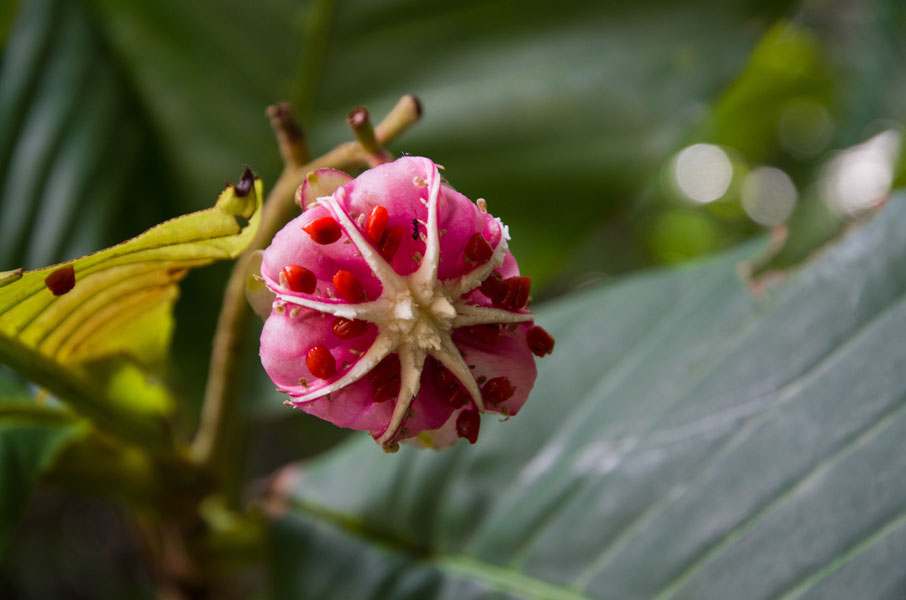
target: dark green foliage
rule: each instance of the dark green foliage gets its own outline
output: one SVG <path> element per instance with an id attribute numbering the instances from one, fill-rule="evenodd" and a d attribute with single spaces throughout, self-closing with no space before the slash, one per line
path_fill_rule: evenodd
<path id="1" fill-rule="evenodd" d="M 420 96 L 426 117 L 391 149 L 432 156 L 466 195 L 484 198 L 511 228 L 522 271 L 532 276 L 540 323 L 558 338 L 526 409 L 504 428 L 486 420 L 478 446 L 386 457 L 363 436 L 310 464 L 283 513 L 274 514 L 269 572 L 277 598 L 735 598 L 900 598 L 906 595 L 906 489 L 903 402 L 906 197 L 899 195 L 867 226 L 827 209 L 820 187 L 823 171 L 838 152 L 885 130 L 901 131 L 906 103 L 906 6 L 899 0 L 824 2 L 729 0 L 602 2 L 292 0 L 154 0 L 7 0 L 0 7 L 0 270 L 44 266 L 112 245 L 171 217 L 208 206 L 247 163 L 270 189 L 280 172 L 279 155 L 263 109 L 277 100 L 292 100 L 315 155 L 348 137 L 343 120 L 351 108 L 366 104 L 377 119 L 405 92 Z M 33 389 L 0 370 L 0 556 L 33 486 L 84 428 L 54 403 L 35 405 Z M 338 443 L 344 432 L 284 408 L 256 363 L 257 322 L 245 350 L 249 480 Z M 164 379 L 178 408 L 177 437 L 187 438 L 196 420 L 227 266 L 194 271 L 183 283 L 172 354 Z M 746 174 L 766 164 L 787 172 L 799 193 L 785 246 L 760 255 L 765 237 L 728 251 L 763 231 L 742 209 L 741 186 Z M 672 156 L 693 143 L 721 144 L 732 162 L 733 180 L 720 200 L 701 206 L 684 199 L 671 180 Z M 0 561 L 0 595 L 15 587 L 33 552 Z M 715 258 L 601 284 L 612 277 L 710 254 Z M 756 272 L 771 274 L 749 290 L 738 264 L 751 259 Z M 111 582 L 109 590 L 148 588 L 141 574 L 138 583 Z M 902 152 L 893 173 L 898 188 L 906 181 Z"/>
<path id="2" fill-rule="evenodd" d="M 774 598 L 778 597 L 901 598 L 905 582 L 898 564 L 906 555 L 906 378 L 906 346 L 901 341 L 906 321 L 906 241 L 895 233 L 906 227 L 906 196 L 898 195 L 887 210 L 766 295 L 753 298 L 736 267 L 757 251 L 754 244 L 679 272 L 653 273 L 547 305 L 538 317 L 557 339 L 557 351 L 544 361 L 531 401 L 506 427 L 485 419 L 479 446 L 459 445 L 446 454 L 411 451 L 384 457 L 361 437 L 306 467 L 289 495 L 289 511 L 274 524 L 276 596 L 291 599 L 300 589 L 317 589 L 319 598 L 409 598 L 417 585 L 422 597 L 483 598 L 502 592 L 522 598 Z"/>

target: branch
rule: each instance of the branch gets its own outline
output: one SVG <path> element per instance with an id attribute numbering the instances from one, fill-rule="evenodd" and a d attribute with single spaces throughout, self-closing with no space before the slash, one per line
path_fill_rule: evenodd
<path id="1" fill-rule="evenodd" d="M 146 448 L 152 455 L 161 456 L 172 452 L 174 442 L 168 421 L 163 415 L 119 402 L 111 401 L 107 389 L 97 384 L 96 380 L 80 370 L 63 368 L 55 361 L 23 345 L 14 339 L 0 336 L 0 363 L 8 366 L 29 380 L 37 383 L 50 392 L 64 399 L 80 413 L 92 420 L 102 429 L 123 439 L 127 439 Z"/>
<path id="2" fill-rule="evenodd" d="M 237 260 L 227 284 L 215 335 L 200 425 L 191 449 L 193 459 L 219 479 L 227 496 L 234 504 L 239 490 L 239 456 L 229 442 L 240 435 L 241 425 L 237 419 L 238 378 L 243 370 L 240 355 L 250 312 L 245 296 L 247 263 L 252 253 L 266 247 L 277 232 L 299 212 L 293 200 L 295 191 L 307 173 L 320 168 L 350 169 L 368 167 L 375 156 L 358 142 L 348 142 L 305 164 L 299 164 L 299 157 L 305 157 L 304 138 L 285 104 L 269 110 L 284 160 L 284 169 L 265 202 L 258 232 L 246 252 Z M 421 105 L 415 96 L 408 95 L 403 97 L 374 131 L 375 141 L 381 148 L 402 133 L 421 117 Z"/>

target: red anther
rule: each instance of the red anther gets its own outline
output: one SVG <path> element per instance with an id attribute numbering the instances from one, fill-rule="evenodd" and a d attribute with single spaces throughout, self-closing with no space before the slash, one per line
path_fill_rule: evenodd
<path id="1" fill-rule="evenodd" d="M 369 372 L 367 376 L 372 385 L 377 387 L 392 381 L 399 380 L 401 376 L 401 364 L 398 354 L 390 354 L 382 360 Z"/>
<path id="2" fill-rule="evenodd" d="M 398 398 L 401 387 L 401 380 L 397 378 L 380 384 L 373 385 L 372 394 L 372 398 L 373 402 L 379 403 Z"/>
<path id="3" fill-rule="evenodd" d="M 551 354 L 555 344 L 555 340 L 546 330 L 539 326 L 535 326 L 527 332 L 527 343 L 532 353 L 539 357 Z"/>
<path id="4" fill-rule="evenodd" d="M 471 326 L 467 328 L 468 335 L 479 342 L 488 345 L 496 345 L 500 343 L 502 339 L 502 333 L 499 324 L 484 324 Z"/>
<path id="5" fill-rule="evenodd" d="M 512 277 L 505 279 L 502 283 L 503 291 L 493 298 L 492 297 L 492 302 L 495 307 L 502 308 L 509 308 L 514 301 L 518 285 L 518 277 Z"/>
<path id="6" fill-rule="evenodd" d="M 379 244 L 379 248 L 382 255 L 386 260 L 391 261 L 399 248 L 402 239 L 406 230 L 406 226 L 395 226 L 387 229 L 384 234 Z"/>
<path id="7" fill-rule="evenodd" d="M 520 277 L 517 285 L 516 286 L 516 291 L 513 302 L 510 308 L 514 310 L 520 309 L 526 306 L 529 296 L 531 288 L 531 278 L 527 276 L 523 277 Z"/>
<path id="8" fill-rule="evenodd" d="M 337 241 L 340 237 L 342 232 L 338 223 L 333 217 L 325 216 L 314 220 L 301 228 L 309 234 L 313 241 L 319 244 L 326 245 Z"/>
<path id="9" fill-rule="evenodd" d="M 70 263 L 56 269 L 47 276 L 44 281 L 45 285 L 51 292 L 55 296 L 60 296 L 65 294 L 72 290 L 75 284 L 74 268 Z"/>
<path id="10" fill-rule="evenodd" d="M 507 289 L 502 276 L 496 271 L 492 271 L 488 277 L 481 283 L 480 291 L 493 301 L 505 294 Z"/>
<path id="11" fill-rule="evenodd" d="M 365 292 L 361 284 L 355 276 L 351 272 L 341 269 L 333 276 L 332 281 L 335 288 L 339 296 L 348 302 L 353 303 L 360 302 L 366 300 Z"/>
<path id="12" fill-rule="evenodd" d="M 328 349 L 322 345 L 316 345 L 309 350 L 306 356 L 306 364 L 310 373 L 316 377 L 323 379 L 327 379 L 333 376 L 336 371 L 336 363 L 334 358 Z"/>
<path id="13" fill-rule="evenodd" d="M 388 213 L 385 207 L 377 204 L 372 210 L 367 219 L 365 229 L 367 235 L 373 243 L 378 244 L 381 242 L 384 233 L 388 222 Z"/>
<path id="14" fill-rule="evenodd" d="M 482 386 L 481 391 L 483 400 L 488 404 L 497 405 L 507 400 L 512 397 L 516 390 L 511 384 L 508 378 L 504 377 L 497 377 L 488 381 Z"/>
<path id="15" fill-rule="evenodd" d="M 338 338 L 345 339 L 349 339 L 357 337 L 363 334 L 367 331 L 368 325 L 367 321 L 357 320 L 352 320 L 341 317 L 335 317 L 333 324 L 332 331 Z"/>
<path id="16" fill-rule="evenodd" d="M 286 281 L 286 285 L 294 292 L 310 294 L 314 292 L 317 284 L 317 279 L 314 273 L 307 269 L 298 265 L 287 265 L 283 267 L 282 273 Z"/>
<path id="17" fill-rule="evenodd" d="M 472 444 L 476 443 L 478 438 L 480 426 L 480 417 L 477 411 L 471 410 L 461 412 L 457 418 L 456 427 L 457 432 L 460 437 L 465 438 Z"/>
<path id="18" fill-rule="evenodd" d="M 464 388 L 460 385 L 456 385 L 446 396 L 446 401 L 449 406 L 455 409 L 460 408 L 471 402 L 472 398 Z"/>
<path id="19" fill-rule="evenodd" d="M 505 279 L 503 283 L 506 291 L 492 300 L 494 306 L 511 310 L 516 310 L 524 307 L 527 302 L 530 293 L 531 281 L 530 277 L 523 277 L 516 276 Z"/>
<path id="20" fill-rule="evenodd" d="M 463 253 L 465 260 L 470 264 L 482 264 L 488 261 L 491 257 L 493 253 L 493 249 L 490 245 L 480 233 L 475 233 L 469 239 L 465 246 Z"/>

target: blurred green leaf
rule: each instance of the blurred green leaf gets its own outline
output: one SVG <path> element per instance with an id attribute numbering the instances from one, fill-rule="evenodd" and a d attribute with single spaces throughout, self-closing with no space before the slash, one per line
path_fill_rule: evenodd
<path id="1" fill-rule="evenodd" d="M 24 0 L 12 4 L 13 23 L 0 61 L 0 215 L 0 268 L 40 266 L 79 256 L 127 238 L 177 211 L 165 188 L 169 180 L 162 174 L 153 136 L 144 123 L 135 98 L 80 3 L 57 0 Z"/>
<path id="2" fill-rule="evenodd" d="M 113 0 L 90 0 L 100 16 L 99 24 L 128 69 L 179 177 L 196 196 L 225 169 L 253 155 L 267 177 L 276 173 L 274 143 L 260 112 L 271 101 L 291 94 L 315 147 L 332 145 L 345 137 L 345 115 L 354 106 L 367 105 L 380 115 L 405 91 L 421 96 L 428 117 L 397 147 L 441 161 L 464 194 L 487 197 L 494 211 L 513 227 L 517 254 L 539 282 L 551 277 L 580 237 L 635 197 L 635 191 L 701 117 L 703 108 L 731 79 L 764 28 L 791 2 L 696 2 L 685 5 L 681 19 L 672 3 L 658 2 L 634 6 L 594 2 L 571 3 L 568 7 L 505 0 L 426 4 L 403 0 L 382 3 L 322 0 L 299 4 L 281 0 L 259 3 L 251 11 L 240 1 L 124 3 Z M 549 210 L 556 199 L 567 199 L 581 212 Z"/>
<path id="3" fill-rule="evenodd" d="M 876 219 L 852 232 L 782 284 L 754 297 L 738 274 L 738 265 L 757 251 L 752 244 L 687 268 L 638 276 L 620 284 L 587 291 L 539 310 L 538 319 L 558 339 L 554 356 L 541 362 L 537 386 L 523 412 L 505 424 L 485 419 L 478 446 L 461 443 L 444 454 L 405 449 L 399 455 L 384 456 L 365 435 L 280 480 L 289 488 L 288 509 L 273 525 L 274 587 L 278 598 L 606 598 L 902 598 L 906 540 L 906 343 L 906 237 L 906 196 L 898 194 Z"/>
<path id="4" fill-rule="evenodd" d="M 812 131 L 809 127 L 808 110 L 827 112 L 833 83 L 817 37 L 809 31 L 790 23 L 781 21 L 773 26 L 761 39 L 738 78 L 727 89 L 709 115 L 702 136 L 714 143 L 745 151 L 746 158 L 756 164 L 772 163 L 786 144 L 789 149 L 813 156 L 825 149 L 830 140 L 832 125 L 828 122 L 825 131 Z"/>
<path id="5" fill-rule="evenodd" d="M 460 2 L 427 6 L 407 0 L 377 5 L 364 1 L 339 4 L 320 87 L 316 96 L 313 136 L 320 136 L 325 126 L 336 133 L 340 109 L 359 102 L 388 107 L 400 88 L 420 95 L 426 108 L 425 121 L 403 139 L 400 149 L 430 156 L 445 165 L 451 181 L 470 197 L 486 197 L 493 212 L 510 225 L 514 237 L 512 246 L 521 266 L 540 287 L 553 278 L 587 235 L 638 199 L 659 166 L 701 120 L 708 105 L 735 76 L 764 29 L 791 2 L 689 2 L 679 11 L 673 2 L 650 2 L 642 4 L 585 2 L 562 5 L 505 0 Z M 598 270 L 619 259 L 597 254 Z"/>
<path id="6" fill-rule="evenodd" d="M 0 369 L 0 491 L 0 557 L 2 557 L 14 526 L 20 517 L 32 488 L 42 474 L 49 469 L 62 449 L 79 434 L 80 428 L 76 422 L 61 411 L 41 408 L 35 405 L 28 391 L 6 372 Z"/>
<path id="7" fill-rule="evenodd" d="M 1 557 L 13 527 L 19 518 L 32 488 L 41 474 L 49 468 L 60 451 L 78 433 L 78 428 L 70 422 L 55 422 L 32 418 L 6 418 L 0 407 L 0 488 L 4 489 L 0 497 L 0 555 Z"/>
<path id="8" fill-rule="evenodd" d="M 172 307 L 178 294 L 177 284 L 190 269 L 221 259 L 235 258 L 249 245 L 261 219 L 262 184 L 247 171 L 238 185 L 226 187 L 213 208 L 172 219 L 129 241 L 71 262 L 21 274 L 12 271 L 0 279 L 0 360 L 31 379 L 71 401 L 75 407 L 106 426 L 116 425 L 110 410 L 118 406 L 117 414 L 129 415 L 130 425 L 144 432 L 158 424 L 154 421 L 171 410 L 169 395 L 147 384 L 147 372 L 138 371 L 136 365 L 152 369 L 160 366 L 166 357 L 172 329 Z M 56 278 L 64 283 L 51 283 Z"/>
<path id="9" fill-rule="evenodd" d="M 46 254 L 72 230 L 88 240 L 110 230 L 122 197 L 144 210 L 161 210 L 152 199 L 163 197 L 183 210 L 198 209 L 212 187 L 244 162 L 254 162 L 266 182 L 279 173 L 278 152 L 262 110 L 275 100 L 292 98 L 316 151 L 346 138 L 345 114 L 362 103 L 380 115 L 405 91 L 422 96 L 427 118 L 394 149 L 430 155 L 448 167 L 451 180 L 470 197 L 487 197 L 493 211 L 510 225 L 522 269 L 533 276 L 537 291 L 562 271 L 568 280 L 578 269 L 610 270 L 639 265 L 638 252 L 621 250 L 585 253 L 582 267 L 566 268 L 582 239 L 637 199 L 649 176 L 705 114 L 706 106 L 734 76 L 763 31 L 792 1 L 691 2 L 680 12 L 669 2 L 628 5 L 587 1 L 564 6 L 507 0 L 423 4 L 405 0 L 391 2 L 266 0 L 251 7 L 241 0 L 122 2 L 115 0 L 23 0 L 18 22 L 4 52 L 9 64 L 0 80 L 23 72 L 31 82 L 13 95 L 20 114 L 36 112 L 35 117 L 9 119 L 22 140 L 35 138 L 17 123 L 40 123 L 38 107 L 48 105 L 48 140 L 36 156 L 16 179 L 40 191 L 49 177 L 62 177 L 63 149 L 85 163 L 73 174 L 105 173 L 143 182 L 127 190 L 113 185 L 107 206 L 87 209 L 76 201 L 35 214 L 35 201 L 7 195 L 20 215 L 8 225 L 18 245 Z M 189 400 L 200 394 L 214 318 L 224 272 L 216 269 L 188 278 L 184 288 L 191 302 L 180 303 L 174 377 Z M 108 109 L 86 97 L 96 90 L 79 72 L 110 74 Z M 260 382 L 250 388 L 249 397 L 272 397 Z M 133 143 L 119 153 L 118 137 L 131 131 Z M 69 28 L 81 31 L 87 42 L 70 42 Z M 126 124 L 113 124 L 101 115 L 121 113 Z M 137 191 L 149 191 L 147 200 L 131 197 Z M 21 140 L 12 156 L 25 156 Z M 76 86 L 87 94 L 60 92 Z M 66 77 L 50 77 L 53 68 Z"/>
<path id="10" fill-rule="evenodd" d="M 822 188 L 824 172 L 839 150 L 860 144 L 882 131 L 903 131 L 906 72 L 902 58 L 906 50 L 902 30 L 906 23 L 906 7 L 896 0 L 876 0 L 856 3 L 802 3 L 792 20 L 780 20 L 765 34 L 734 82 L 726 88 L 691 140 L 720 144 L 734 156 L 734 184 L 720 201 L 697 209 L 719 217 L 712 225 L 725 233 L 717 239 L 717 247 L 725 246 L 753 233 L 759 227 L 744 214 L 739 190 L 753 169 L 767 165 L 782 169 L 794 180 L 798 193 L 792 215 L 785 221 L 790 231 L 787 244 L 762 269 L 786 269 L 802 261 L 842 230 L 853 217 L 828 207 L 831 202 Z M 641 210 L 652 216 L 645 221 L 657 224 L 661 213 L 670 210 L 677 199 L 667 190 L 657 190 Z M 654 258 L 670 258 L 658 243 L 658 227 L 640 228 L 640 237 L 647 241 Z M 673 252 L 698 250 L 695 239 L 675 237 Z M 714 208 L 736 207 L 736 212 L 725 210 L 719 215 Z"/>

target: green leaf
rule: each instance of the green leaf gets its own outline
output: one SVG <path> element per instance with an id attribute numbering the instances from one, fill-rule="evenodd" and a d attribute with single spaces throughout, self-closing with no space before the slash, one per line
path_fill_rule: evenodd
<path id="1" fill-rule="evenodd" d="M 350 136 L 344 125 L 347 111 L 361 104 L 380 115 L 406 91 L 421 95 L 427 116 L 393 150 L 427 154 L 447 166 L 450 180 L 469 196 L 487 198 L 493 211 L 512 227 L 516 255 L 540 292 L 552 278 L 568 286 L 588 272 L 626 270 L 642 263 L 637 249 L 595 246 L 591 252 L 580 251 L 579 242 L 635 201 L 660 166 L 704 116 L 704 110 L 735 75 L 762 32 L 790 1 L 698 1 L 685 5 L 680 19 L 672 3 L 662 1 L 630 6 L 584 0 L 566 9 L 544 1 L 477 0 L 425 7 L 407 0 L 389 2 L 272 0 L 250 7 L 242 0 L 123 2 L 115 0 L 23 0 L 22 15 L 40 4 L 63 5 L 48 39 L 63 39 L 58 30 L 84 12 L 96 50 L 90 55 L 56 41 L 44 55 L 90 56 L 91 71 L 104 72 L 113 64 L 115 97 L 136 135 L 135 152 L 105 152 L 102 160 L 118 165 L 107 170 L 142 178 L 141 189 L 160 191 L 183 211 L 197 209 L 212 181 L 220 181 L 238 164 L 252 156 L 265 182 L 279 174 L 279 156 L 262 109 L 276 100 L 292 99 L 316 153 Z M 193 309 L 218 302 L 223 273 L 214 270 L 187 281 L 183 289 L 192 302 L 180 303 L 174 374 L 189 396 L 200 396 L 215 314 Z M 67 208 L 72 231 L 82 231 L 98 214 L 110 219 L 119 203 L 93 212 Z M 245 396 L 264 398 L 271 386 L 259 381 Z M 574 211 L 551 210 L 553 199 L 567 198 Z M 2 75 L 28 72 L 25 59 Z M 86 133 L 79 143 L 93 151 L 107 144 L 91 144 Z M 132 164 L 159 166 L 152 177 Z M 80 95 L 56 93 L 57 104 Z M 130 188 L 128 207 L 153 205 L 132 200 Z M 24 181 L 46 177 L 36 169 Z M 593 259 L 593 265 L 571 260 L 576 256 Z M 93 103 L 79 102 L 88 116 Z M 50 67 L 36 60 L 38 74 Z M 10 227 L 24 238 L 25 226 Z M 633 228 L 619 227 L 631 239 Z"/>
<path id="2" fill-rule="evenodd" d="M 79 428 L 70 422 L 45 422 L 29 419 L 9 419 L 0 417 L 0 488 L 3 492 L 0 496 L 0 557 L 3 552 L 11 534 L 12 528 L 22 513 L 32 487 L 42 473 L 52 465 L 53 461 L 64 446 L 76 436 Z"/>
<path id="3" fill-rule="evenodd" d="M 2 557 L 13 528 L 24 508 L 31 489 L 38 479 L 53 463 L 60 451 L 81 432 L 80 426 L 64 412 L 34 405 L 26 389 L 4 370 L 0 370 L 0 491 L 0 557 Z"/>
<path id="4" fill-rule="evenodd" d="M 700 1 L 687 4 L 678 19 L 674 4 L 661 1 L 629 6 L 589 1 L 571 3 L 569 11 L 548 2 L 472 0 L 426 6 L 406 0 L 384 2 L 316 0 L 302 4 L 285 0 L 260 3 L 251 11 L 239 0 L 137 3 L 91 0 L 105 37 L 127 66 L 179 175 L 194 191 L 245 155 L 277 157 L 272 138 L 259 111 L 270 102 L 290 96 L 315 147 L 327 147 L 346 137 L 345 116 L 350 109 L 365 104 L 377 115 L 390 108 L 402 93 L 416 93 L 423 101 L 427 117 L 396 146 L 401 150 L 431 156 L 446 166 L 451 182 L 471 197 L 482 196 L 513 229 L 516 252 L 537 283 L 553 275 L 581 237 L 636 197 L 636 192 L 703 116 L 702 110 L 736 74 L 763 29 L 791 2 Z M 568 198 L 584 215 L 549 210 L 553 198 Z"/>
<path id="5" fill-rule="evenodd" d="M 288 511 L 274 522 L 274 585 L 279 598 L 645 598 L 902 598 L 906 542 L 906 276 L 906 195 L 897 195 L 877 218 L 854 230 L 782 284 L 753 296 L 737 267 L 757 251 L 753 244 L 687 268 L 643 275 L 543 307 L 537 318 L 558 340 L 553 356 L 541 362 L 537 386 L 524 410 L 506 424 L 485 418 L 477 446 L 461 443 L 444 454 L 406 450 L 385 456 L 364 435 L 280 481 L 289 482 Z"/>
<path id="6" fill-rule="evenodd" d="M 681 18 L 674 3 L 660 1 L 629 5 L 605 2 L 573 2 L 567 10 L 553 3 L 473 0 L 426 8 L 407 0 L 375 5 L 365 0 L 337 3 L 314 105 L 313 139 L 326 128 L 337 136 L 341 109 L 363 102 L 375 107 L 390 106 L 400 89 L 418 94 L 425 106 L 425 121 L 399 142 L 401 150 L 431 156 L 446 166 L 451 183 L 471 197 L 486 197 L 492 211 L 510 226 L 514 236 L 511 244 L 523 270 L 531 274 L 537 287 L 557 275 L 582 239 L 638 198 L 662 164 L 704 116 L 703 106 L 710 104 L 744 64 L 759 35 L 789 2 L 694 2 L 684 4 Z M 594 270 L 608 269 L 622 259 L 598 255 Z M 559 202 L 567 203 L 573 210 L 551 210 Z"/>
<path id="7" fill-rule="evenodd" d="M 107 52 L 81 2 L 54 0 L 24 0 L 12 3 L 13 26 L 3 48 L 0 75 L 0 231 L 0 270 L 17 266 L 32 268 L 79 256 L 134 235 L 178 210 L 166 185 L 155 140 L 144 122 L 136 101 L 111 55 Z"/>
<path id="8" fill-rule="evenodd" d="M 129 241 L 61 265 L 24 273 L 11 272 L 0 277 L 0 361 L 73 403 L 76 408 L 109 428 L 123 427 L 115 419 L 124 418 L 130 431 L 146 437 L 163 427 L 159 419 L 170 411 L 169 398 L 159 389 L 147 386 L 147 374 L 137 370 L 138 365 L 150 370 L 161 365 L 168 347 L 172 328 L 172 307 L 178 294 L 178 283 L 190 269 L 221 259 L 234 258 L 246 248 L 258 228 L 263 185 L 247 171 L 238 185 L 227 187 L 212 208 L 168 221 Z M 68 270 L 74 274 L 74 287 L 56 286 L 49 281 Z"/>

